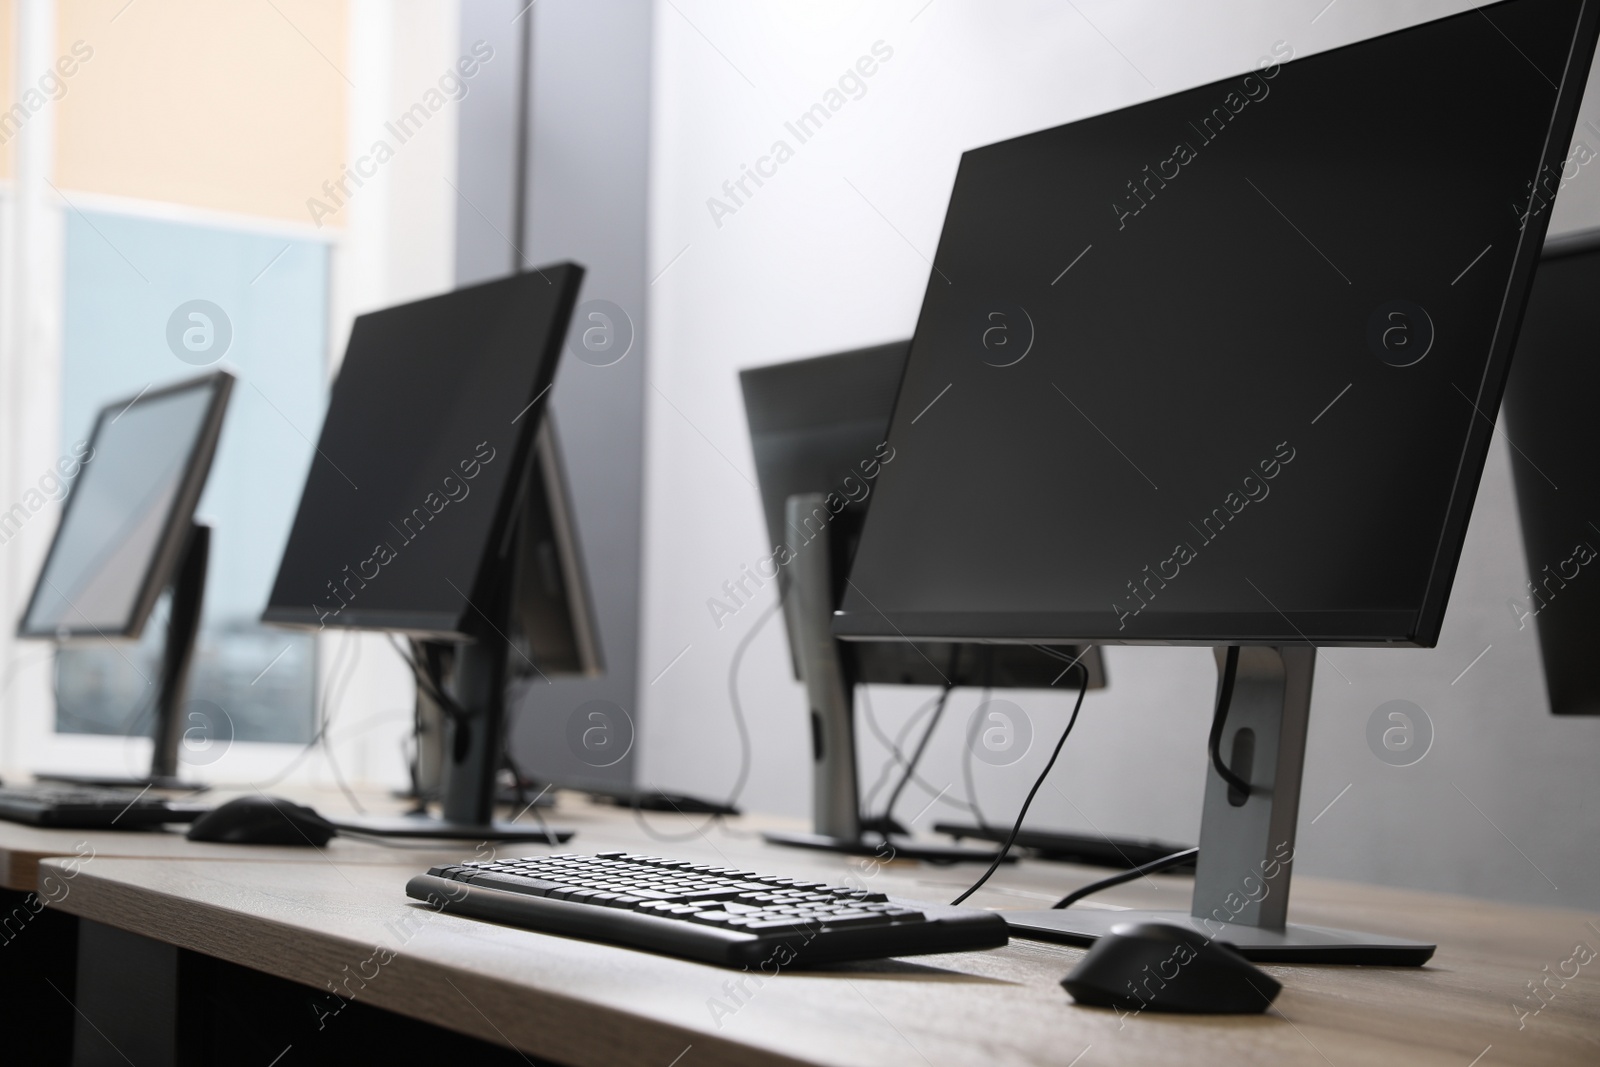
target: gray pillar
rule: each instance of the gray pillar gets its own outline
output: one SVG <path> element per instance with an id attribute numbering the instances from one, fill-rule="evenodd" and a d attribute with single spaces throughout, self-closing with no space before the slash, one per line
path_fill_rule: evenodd
<path id="1" fill-rule="evenodd" d="M 1208 761 L 1200 845 L 1191 913 L 1196 918 L 1280 930 L 1285 928 L 1315 657 L 1314 647 L 1241 647 L 1234 689 L 1219 750 L 1226 764 L 1252 785 L 1249 796 L 1236 795 Z M 1215 650 L 1220 665 L 1225 649 Z"/>
<path id="2" fill-rule="evenodd" d="M 567 720 L 587 701 L 604 701 L 636 716 L 646 330 L 648 165 L 652 21 L 650 0 L 539 0 L 478 0 L 462 6 L 462 46 L 483 39 L 512 62 L 490 64 L 462 104 L 457 185 L 473 205 L 458 205 L 457 281 L 464 284 L 503 274 L 515 264 L 512 240 L 532 264 L 572 258 L 589 270 L 579 303 L 603 298 L 623 310 L 633 338 L 626 355 L 588 353 L 586 360 L 564 353 L 551 396 L 601 639 L 605 675 L 594 679 L 556 678 L 550 685 L 536 678 L 513 692 L 510 716 L 513 753 L 528 774 L 555 781 L 632 784 L 633 753 L 605 768 L 586 763 L 568 744 Z M 527 148 L 523 207 L 517 204 L 519 124 L 525 114 Z M 526 97 L 520 97 L 520 56 L 525 31 L 532 40 Z"/>

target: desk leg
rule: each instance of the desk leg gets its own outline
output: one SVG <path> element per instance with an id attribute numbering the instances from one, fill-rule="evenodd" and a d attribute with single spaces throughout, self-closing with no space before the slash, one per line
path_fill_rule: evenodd
<path id="1" fill-rule="evenodd" d="M 79 919 L 73 1067 L 184 1067 L 281 1063 L 281 1067 L 343 1067 L 371 1063 L 470 1063 L 475 1067 L 553 1067 L 545 1061 L 357 1001 L 348 1001 L 330 1014 L 331 997 L 323 991 L 84 919 Z"/>
<path id="2" fill-rule="evenodd" d="M 77 917 L 48 907 L 37 894 L 0 889 L 0 1017 L 6 1024 L 3 1060 L 23 1064 L 63 1064 L 69 1061 L 76 1015 L 68 999 L 75 988 Z"/>
<path id="3" fill-rule="evenodd" d="M 79 923 L 73 1067 L 125 1067 L 129 1062 L 145 1067 L 170 1067 L 178 1062 L 179 948 L 86 919 Z"/>

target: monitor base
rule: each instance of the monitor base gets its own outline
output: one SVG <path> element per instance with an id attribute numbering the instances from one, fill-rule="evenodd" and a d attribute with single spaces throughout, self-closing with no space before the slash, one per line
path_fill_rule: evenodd
<path id="1" fill-rule="evenodd" d="M 562 843 L 570 839 L 575 832 L 568 828 L 498 821 L 488 824 L 458 822 L 426 815 L 343 817 L 328 820 L 339 830 L 370 836 L 406 839 L 423 839 L 534 842 L 550 845 Z"/>
<path id="2" fill-rule="evenodd" d="M 850 838 L 803 832 L 765 831 L 762 836 L 766 843 L 887 859 L 916 859 L 939 863 L 974 862 L 993 862 L 996 850 L 925 842 L 897 835 L 881 836 L 872 834 Z M 1015 862 L 1015 856 L 1007 856 L 1005 862 Z"/>
<path id="3" fill-rule="evenodd" d="M 556 807 L 556 799 L 552 790 L 539 795 L 538 790 L 530 790 L 520 800 L 515 790 L 501 787 L 495 794 L 495 804 L 521 809 L 525 809 L 530 806 L 543 809 Z"/>
<path id="4" fill-rule="evenodd" d="M 1117 869 L 1129 869 L 1187 849 L 1192 846 L 1165 843 L 1148 839 L 1108 837 L 1100 835 L 1024 829 L 1016 836 L 1015 847 L 1030 849 L 1041 859 Z M 934 830 L 961 840 L 968 838 L 1002 844 L 1010 834 L 1009 828 L 997 826 L 982 827 L 974 825 L 941 822 L 934 825 Z M 1191 863 L 1171 868 L 1174 873 L 1192 872 L 1195 866 Z"/>
<path id="5" fill-rule="evenodd" d="M 1301 963 L 1385 966 L 1421 966 L 1433 956 L 1436 945 L 1379 935 L 1291 923 L 1278 930 L 1245 925 L 1207 922 L 1180 911 L 1071 908 L 1034 911 L 999 911 L 1015 937 L 1086 946 L 1118 924 L 1156 922 L 1186 926 L 1209 939 L 1230 945 L 1252 962 L 1280 964 Z"/>
<path id="6" fill-rule="evenodd" d="M 125 777 L 46 772 L 35 772 L 33 776 L 38 782 L 48 782 L 99 788 L 121 788 L 138 789 L 149 788 L 197 793 L 207 791 L 212 787 L 208 784 L 188 781 L 176 777 L 163 775 L 149 775 L 138 777 Z"/>
<path id="7" fill-rule="evenodd" d="M 596 787 L 576 785 L 567 787 L 585 793 L 595 802 L 623 808 L 636 808 L 642 811 L 686 814 L 702 814 L 729 817 L 735 817 L 743 814 L 739 808 L 724 801 L 653 790 L 602 790 Z"/>

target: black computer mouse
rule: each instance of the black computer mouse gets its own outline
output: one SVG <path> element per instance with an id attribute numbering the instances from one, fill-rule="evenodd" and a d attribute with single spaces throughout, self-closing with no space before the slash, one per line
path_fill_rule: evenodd
<path id="1" fill-rule="evenodd" d="M 336 832 L 336 828 L 311 808 L 282 799 L 258 794 L 242 796 L 226 802 L 198 818 L 190 827 L 187 836 L 189 840 L 242 844 L 309 846 L 322 847 Z"/>
<path id="2" fill-rule="evenodd" d="M 1109 933 L 1102 935 L 1062 983 L 1077 1003 L 1135 1012 L 1146 1010 L 1179 1013 L 1263 1013 L 1281 989 L 1282 985 L 1228 946 L 1209 939 L 1196 930 L 1169 923 L 1143 922 L 1114 925 Z"/>

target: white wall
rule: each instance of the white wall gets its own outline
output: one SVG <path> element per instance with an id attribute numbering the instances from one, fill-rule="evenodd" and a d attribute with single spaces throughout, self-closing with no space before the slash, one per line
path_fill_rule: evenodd
<path id="1" fill-rule="evenodd" d="M 55 151 L 56 109 L 47 106 L 22 127 L 13 141 L 14 176 L 0 201 L 0 381 L 3 385 L 3 425 L 0 441 L 0 509 L 9 509 L 57 457 L 62 316 L 63 208 L 47 186 Z M 40 740 L 45 730 L 44 715 L 26 717 L 9 711 L 25 703 L 41 709 L 50 706 L 50 656 L 15 638 L 11 621 L 20 616 L 48 547 L 60 506 L 52 503 L 41 520 L 29 523 L 0 556 L 0 604 L 5 610 L 0 627 L 0 706 L 8 710 L 0 720 L 0 764 L 11 765 Z M 48 67 L 56 58 L 56 9 L 50 0 L 26 0 L 14 6 L 15 73 L 19 82 Z"/>
<path id="2" fill-rule="evenodd" d="M 765 545 L 737 369 L 906 337 L 913 330 L 960 151 L 1241 72 L 1283 40 L 1301 56 L 1473 6 L 1459 1 L 1075 0 L 981 4 L 959 0 L 751 5 L 725 0 L 675 0 L 657 6 L 652 166 L 651 294 L 641 679 L 641 781 L 714 795 L 728 789 L 739 763 L 727 679 L 735 647 L 773 597 L 772 587 L 718 628 L 705 602 L 771 548 Z M 1600 904 L 1600 861 L 1581 839 L 1600 811 L 1591 782 L 1600 747 L 1600 721 L 1560 721 L 1547 714 L 1531 630 L 1519 634 L 1503 604 L 1524 579 L 1504 445 L 1495 443 L 1442 638 L 1436 650 L 1337 650 L 1320 659 L 1302 817 L 1302 869 L 1312 873 L 1572 906 Z M 1106 654 L 1112 687 L 1093 695 L 1029 824 L 1193 840 L 1198 832 L 1204 745 L 1216 673 L 1205 649 L 1111 648 Z M 801 688 L 791 680 L 781 626 L 774 621 L 753 641 L 738 680 L 755 739 L 747 806 L 801 815 L 809 811 L 808 742 Z M 839 112 L 734 213 L 715 220 L 706 202 L 780 138 L 796 143 L 784 129 L 880 40 L 894 53 Z M 977 765 L 977 787 L 989 818 L 1009 820 L 1069 710 L 1058 694 L 1007 694 L 1027 709 L 1040 735 L 1031 757 L 1006 770 Z M 1373 708 L 1400 697 L 1427 709 L 1438 733 L 1433 752 L 1413 768 L 1389 768 L 1367 751 L 1364 729 Z M 959 736 L 979 694 L 960 691 L 926 761 L 928 780 L 960 797 Z M 1554 224 L 1562 231 L 1600 222 L 1600 177 L 1583 172 L 1558 205 Z M 881 720 L 893 729 L 930 693 L 880 688 L 871 695 Z M 885 754 L 864 729 L 863 780 L 869 787 Z M 913 816 L 928 798 L 911 791 L 900 813 Z M 1489 643 L 1494 646 L 1458 684 L 1451 681 Z M 919 825 L 961 813 L 936 807 Z"/>

